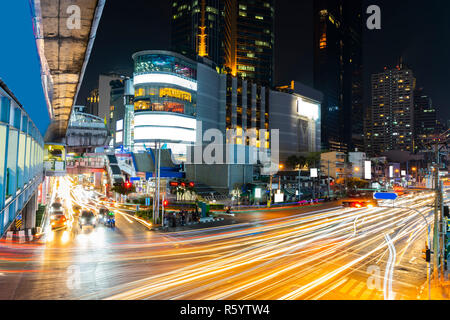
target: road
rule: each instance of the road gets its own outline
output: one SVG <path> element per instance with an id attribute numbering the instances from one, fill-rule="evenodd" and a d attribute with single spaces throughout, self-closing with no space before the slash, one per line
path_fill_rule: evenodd
<path id="1" fill-rule="evenodd" d="M 236 299 L 268 300 L 275 299 L 375 300 L 390 299 L 426 299 L 428 293 L 421 288 L 426 283 L 426 262 L 421 258 L 426 238 L 426 224 L 421 216 L 410 210 L 393 208 L 348 209 L 333 206 L 316 208 L 308 212 L 298 208 L 238 213 L 235 224 L 166 234 L 152 231 L 144 224 L 123 212 L 116 210 L 117 226 L 115 230 L 100 226 L 91 230 L 79 230 L 76 217 L 67 231 L 47 231 L 41 243 L 31 245 L 2 243 L 0 247 L 0 299 L 191 299 L 195 300 Z M 422 193 L 401 198 L 395 205 L 419 209 L 432 221 L 433 193 Z M 54 190 L 66 200 L 66 206 L 70 208 L 74 202 L 89 206 L 88 196 L 66 178 L 60 180 L 59 190 Z"/>

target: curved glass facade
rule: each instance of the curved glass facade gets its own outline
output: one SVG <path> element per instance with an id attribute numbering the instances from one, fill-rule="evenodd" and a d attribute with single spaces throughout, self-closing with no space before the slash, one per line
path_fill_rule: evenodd
<path id="1" fill-rule="evenodd" d="M 156 84 L 154 85 L 140 85 L 135 88 L 135 111 L 140 111 L 144 110 L 148 111 L 169 112 L 184 114 L 195 117 L 196 115 L 196 94 L 192 91 L 183 89 L 179 89 L 169 85 L 160 85 Z"/>
<path id="2" fill-rule="evenodd" d="M 175 74 L 183 77 L 188 78 L 195 80 L 196 78 L 196 64 L 188 61 L 177 56 L 166 54 L 145 54 L 141 55 L 136 55 L 134 63 L 134 74 L 155 73 L 166 73 Z"/>
<path id="3" fill-rule="evenodd" d="M 176 113 L 196 117 L 196 82 L 197 72 L 195 63 L 176 54 L 166 53 L 151 53 L 143 52 L 134 55 L 135 97 L 134 104 L 136 112 L 143 111 L 150 111 Z M 147 77 L 142 75 L 149 75 Z"/>
<path id="4" fill-rule="evenodd" d="M 133 81 L 135 90 L 134 105 L 133 139 L 135 150 L 140 151 L 151 145 L 155 141 L 160 141 L 166 144 L 168 148 L 172 150 L 175 160 L 180 161 L 185 161 L 188 145 L 195 143 L 196 134 L 197 98 L 197 63 L 178 54 L 164 51 L 145 51 L 134 54 L 134 77 Z"/>

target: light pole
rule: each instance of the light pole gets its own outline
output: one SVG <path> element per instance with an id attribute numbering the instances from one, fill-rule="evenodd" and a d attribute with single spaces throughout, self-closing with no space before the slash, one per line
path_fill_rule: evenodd
<path id="1" fill-rule="evenodd" d="M 417 187 L 418 184 L 418 180 L 417 171 L 417 167 L 412 167 L 412 169 L 411 169 L 413 172 L 415 176 L 415 181 Z"/>

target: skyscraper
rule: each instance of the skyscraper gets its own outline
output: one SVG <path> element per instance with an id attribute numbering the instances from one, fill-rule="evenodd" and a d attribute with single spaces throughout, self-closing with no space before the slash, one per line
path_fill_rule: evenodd
<path id="1" fill-rule="evenodd" d="M 314 87 L 322 92 L 325 97 L 322 106 L 322 147 L 329 150 L 342 152 L 351 151 L 355 148 L 363 149 L 363 95 L 362 72 L 362 0 L 314 0 Z"/>
<path id="2" fill-rule="evenodd" d="M 367 150 L 370 155 L 378 155 L 384 152 L 392 150 L 413 151 L 414 139 L 414 93 L 416 80 L 411 70 L 402 64 L 396 68 L 388 70 L 387 68 L 381 73 L 372 75 L 372 102 L 367 111 L 365 134 Z"/>
<path id="3" fill-rule="evenodd" d="M 415 151 L 421 149 L 430 137 L 434 135 L 439 132 L 439 122 L 438 122 L 436 109 L 433 105 L 432 100 L 426 93 L 422 88 L 417 88 L 414 92 L 414 121 L 415 143 Z"/>
<path id="4" fill-rule="evenodd" d="M 172 49 L 190 57 L 200 56 L 207 57 L 231 75 L 254 81 L 260 84 L 273 84 L 274 36 L 274 0 L 172 0 Z"/>
<path id="5" fill-rule="evenodd" d="M 191 58 L 198 56 L 207 57 L 217 65 L 221 65 L 221 51 L 222 45 L 220 27 L 223 20 L 222 14 L 223 0 L 172 0 L 172 50 L 180 53 Z"/>
<path id="6" fill-rule="evenodd" d="M 274 0 L 225 0 L 224 15 L 224 65 L 229 71 L 233 75 L 247 79 L 253 80 L 259 83 L 272 84 L 273 80 L 274 38 Z"/>

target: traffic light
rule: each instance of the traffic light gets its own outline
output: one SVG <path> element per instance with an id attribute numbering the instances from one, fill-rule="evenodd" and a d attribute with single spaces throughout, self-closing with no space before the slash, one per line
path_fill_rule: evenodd
<path id="1" fill-rule="evenodd" d="M 195 185 L 194 182 L 190 182 L 189 185 L 189 187 L 194 188 Z"/>
<path id="2" fill-rule="evenodd" d="M 125 184 L 125 188 L 128 189 L 130 189 L 132 185 L 128 180 Z"/>
<path id="3" fill-rule="evenodd" d="M 425 260 L 426 262 L 430 263 L 431 261 L 431 251 L 428 247 L 427 245 L 426 248 L 427 249 L 422 250 L 423 256 L 422 256 Z"/>
<path id="4" fill-rule="evenodd" d="M 163 207 L 167 207 L 169 203 L 168 200 L 164 200 L 163 203 Z"/>

